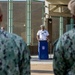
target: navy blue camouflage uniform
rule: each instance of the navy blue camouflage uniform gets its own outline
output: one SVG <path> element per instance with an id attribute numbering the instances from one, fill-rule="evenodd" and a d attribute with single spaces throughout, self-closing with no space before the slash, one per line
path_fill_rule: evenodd
<path id="1" fill-rule="evenodd" d="M 30 53 L 28 48 L 26 44 L 21 37 L 17 36 L 16 34 L 12 34 L 2 30 L 0 30 L 0 75 L 30 75 Z"/>
<path id="2" fill-rule="evenodd" d="M 53 64 L 53 70 L 55 75 L 75 75 L 75 28 L 73 28 L 73 29 L 67 32 L 59 38 L 58 43 L 57 41 L 56 48 L 54 50 Z"/>

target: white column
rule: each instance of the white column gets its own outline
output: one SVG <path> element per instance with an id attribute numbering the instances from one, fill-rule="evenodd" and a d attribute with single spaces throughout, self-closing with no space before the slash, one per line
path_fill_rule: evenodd
<path id="1" fill-rule="evenodd" d="M 59 35 L 60 37 L 63 33 L 63 18 L 64 17 L 60 16 L 59 21 Z M 61 6 L 59 9 L 60 14 L 62 11 L 63 11 Z"/>
<path id="2" fill-rule="evenodd" d="M 27 14 L 26 12 L 27 15 L 26 20 L 27 18 L 26 23 L 27 21 L 26 26 L 26 35 L 27 45 L 30 45 L 31 43 L 31 0 L 27 0 L 27 12 L 26 10 Z"/>
<path id="3" fill-rule="evenodd" d="M 49 18 L 49 2 L 45 0 L 45 17 L 48 18 Z"/>
<path id="4" fill-rule="evenodd" d="M 7 17 L 8 22 L 7 27 L 8 32 L 11 33 L 13 32 L 13 0 L 8 0 L 8 14 L 7 12 L 8 16 L 8 19 Z"/>

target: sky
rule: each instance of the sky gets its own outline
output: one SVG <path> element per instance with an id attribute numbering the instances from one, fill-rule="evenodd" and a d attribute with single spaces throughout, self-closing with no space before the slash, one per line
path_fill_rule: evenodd
<path id="1" fill-rule="evenodd" d="M 27 1 L 25 0 L 12 0 L 15 1 Z M 0 0 L 1 1 L 9 1 L 7 0 Z M 43 0 L 37 0 L 40 1 L 45 1 Z"/>

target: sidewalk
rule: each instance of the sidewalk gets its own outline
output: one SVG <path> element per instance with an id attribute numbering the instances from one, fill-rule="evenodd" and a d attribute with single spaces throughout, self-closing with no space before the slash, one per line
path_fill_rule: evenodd
<path id="1" fill-rule="evenodd" d="M 40 60 L 39 61 L 38 56 L 31 56 L 31 75 L 53 75 L 53 67 L 52 66 L 53 62 L 52 57 L 53 59 L 53 55 L 50 56 L 49 54 L 49 59 L 47 60 Z"/>

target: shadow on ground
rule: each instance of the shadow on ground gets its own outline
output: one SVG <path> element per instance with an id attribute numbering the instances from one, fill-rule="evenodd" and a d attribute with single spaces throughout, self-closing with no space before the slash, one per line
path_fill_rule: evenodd
<path id="1" fill-rule="evenodd" d="M 53 58 L 45 59 L 41 59 L 35 58 L 31 58 L 31 61 L 46 61 L 53 60 Z"/>
<path id="2" fill-rule="evenodd" d="M 53 71 L 43 70 L 31 70 L 32 73 L 52 73 L 53 75 Z"/>

